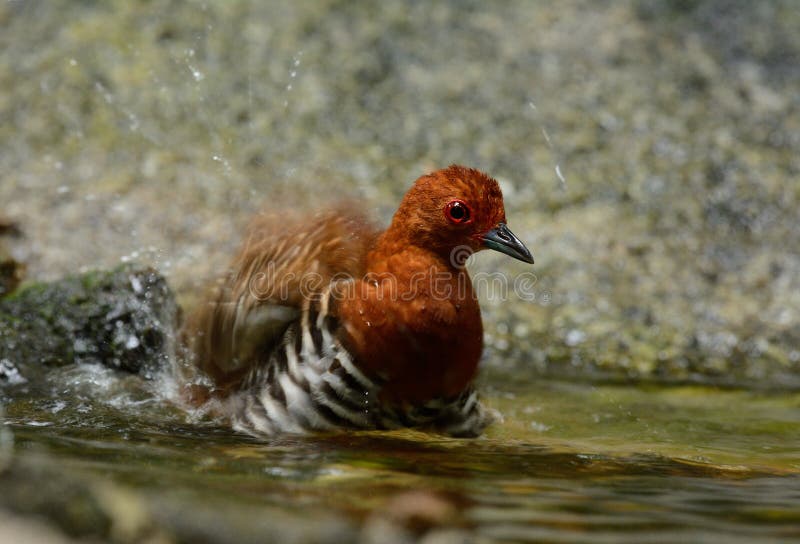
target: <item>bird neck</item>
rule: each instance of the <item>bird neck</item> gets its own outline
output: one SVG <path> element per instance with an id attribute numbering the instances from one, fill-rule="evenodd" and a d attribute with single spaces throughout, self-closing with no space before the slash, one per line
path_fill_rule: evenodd
<path id="1" fill-rule="evenodd" d="M 373 250 L 367 255 L 367 273 L 364 279 L 356 284 L 356 296 L 341 302 L 340 311 L 344 332 L 343 339 L 362 371 L 384 383 L 382 397 L 394 403 L 418 403 L 433 399 L 458 395 L 469 386 L 475 374 L 482 349 L 482 326 L 479 307 L 467 271 L 450 263 L 448 258 L 395 235 L 391 228 L 377 240 Z"/>

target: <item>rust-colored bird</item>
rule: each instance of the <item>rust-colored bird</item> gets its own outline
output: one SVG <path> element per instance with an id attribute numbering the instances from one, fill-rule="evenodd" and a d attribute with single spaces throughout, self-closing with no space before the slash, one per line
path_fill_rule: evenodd
<path id="1" fill-rule="evenodd" d="M 360 429 L 422 427 L 457 436 L 477 436 L 494 418 L 480 403 L 472 386 L 482 350 L 482 324 L 479 306 L 464 262 L 470 253 L 489 247 L 531 264 L 534 260 L 525 245 L 507 228 L 502 195 L 497 181 L 476 170 L 454 165 L 419 178 L 405 196 L 388 229 L 380 234 L 360 214 L 339 208 L 305 218 L 263 217 L 255 220 L 227 278 L 216 287 L 207 304 L 190 318 L 185 333 L 197 366 L 209 376 L 235 428 L 253 434 L 268 435 L 353 428 Z"/>

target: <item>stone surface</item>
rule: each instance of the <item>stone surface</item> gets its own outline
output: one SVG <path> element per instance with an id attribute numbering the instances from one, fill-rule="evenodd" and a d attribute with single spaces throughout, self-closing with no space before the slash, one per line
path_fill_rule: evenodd
<path id="1" fill-rule="evenodd" d="M 12 542 L 16 544 L 68 544 L 73 541 L 67 538 L 44 522 L 20 518 L 14 515 L 4 511 L 0 511 L 0 541 L 5 542 Z"/>
<path id="2" fill-rule="evenodd" d="M 164 365 L 173 352 L 177 310 L 173 295 L 162 276 L 152 269 L 124 265 L 112 271 L 97 271 L 69 277 L 56 282 L 33 284 L 0 301 L 0 381 L 12 385 L 37 387 L 42 381 L 42 375 L 51 368 L 78 363 L 94 363 L 148 377 Z"/>
<path id="3" fill-rule="evenodd" d="M 299 520 L 297 515 L 278 508 L 248 508 L 238 505 L 234 508 L 221 501 L 214 505 L 163 492 L 158 494 L 139 491 L 86 474 L 65 473 L 43 460 L 16 460 L 0 474 L 0 483 L 4 491 L 0 498 L 0 520 L 4 521 L 0 534 L 16 526 L 22 531 L 13 542 L 26 542 L 22 538 L 28 535 L 42 537 L 41 542 L 61 543 L 70 541 L 49 528 L 32 523 L 29 516 L 42 516 L 50 520 L 63 534 L 83 542 L 97 541 L 123 543 L 185 543 L 206 542 L 229 543 L 255 543 L 269 541 L 297 544 L 354 542 L 357 534 L 348 522 L 321 512 L 311 518 L 312 522 Z"/>
<path id="4" fill-rule="evenodd" d="M 5 237 L 16 236 L 20 236 L 21 232 L 15 223 L 0 216 L 0 298 L 8 295 L 15 290 L 24 277 L 24 272 L 25 268 L 23 264 L 15 260 L 9 253 L 6 247 L 5 241 Z"/>

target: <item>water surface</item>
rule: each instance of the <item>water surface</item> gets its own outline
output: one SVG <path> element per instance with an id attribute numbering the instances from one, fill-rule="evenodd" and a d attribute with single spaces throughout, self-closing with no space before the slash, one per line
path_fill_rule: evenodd
<path id="1" fill-rule="evenodd" d="M 321 512 L 360 526 L 383 515 L 403 493 L 423 491 L 442 498 L 458 511 L 457 518 L 446 522 L 484 541 L 699 542 L 788 542 L 800 537 L 800 395 L 764 393 L 696 387 L 657 388 L 548 381 L 488 388 L 488 403 L 503 412 L 505 423 L 492 427 L 486 436 L 475 440 L 452 439 L 415 431 L 369 432 L 259 440 L 234 433 L 216 421 L 184 413 L 153 392 L 153 385 L 132 377 L 120 379 L 104 369 L 88 368 L 61 371 L 51 382 L 71 394 L 57 400 L 35 396 L 13 400 L 6 405 L 6 421 L 13 435 L 14 456 L 36 456 L 66 472 L 100 478 L 146 496 L 165 496 L 185 511 L 201 512 L 209 508 L 228 519 L 237 512 L 279 511 L 311 524 Z M 246 516 L 235 523 L 256 523 Z"/>

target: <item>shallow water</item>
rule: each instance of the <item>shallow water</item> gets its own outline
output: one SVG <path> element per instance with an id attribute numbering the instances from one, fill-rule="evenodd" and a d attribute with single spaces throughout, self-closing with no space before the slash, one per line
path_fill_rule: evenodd
<path id="1" fill-rule="evenodd" d="M 160 541 L 141 528 L 149 523 L 166 528 L 162 541 L 261 542 L 275 536 L 277 516 L 293 527 L 319 526 L 320 541 L 332 518 L 360 537 L 409 490 L 429 491 L 460 511 L 441 523 L 487 541 L 696 542 L 786 542 L 800 539 L 800 405 L 800 370 L 800 255 L 785 242 L 799 237 L 797 176 L 800 166 L 800 47 L 797 2 L 686 1 L 443 3 L 382 4 L 365 2 L 4 2 L 0 3 L 0 149 L 0 214 L 18 222 L 25 236 L 9 246 L 9 255 L 26 264 L 30 281 L 55 279 L 85 267 L 113 268 L 120 262 L 150 263 L 167 276 L 186 309 L 226 262 L 249 216 L 265 203 L 273 208 L 322 205 L 334 194 L 362 199 L 366 210 L 385 224 L 410 183 L 420 174 L 456 161 L 479 167 L 499 178 L 510 224 L 538 259 L 527 296 L 483 297 L 488 366 L 484 373 L 488 402 L 506 417 L 479 440 L 453 440 L 409 431 L 259 440 L 236 434 L 200 414 L 186 414 L 169 403 L 170 389 L 88 366 L 56 370 L 45 384 L 0 384 L 0 404 L 8 428 L 0 427 L 0 508 L 25 510 L 8 497 L 14 469 L 33 461 L 48 469 L 28 484 L 30 509 L 69 528 L 73 493 L 82 480 L 108 482 L 140 499 L 137 516 L 128 502 L 93 494 L 115 521 L 109 529 L 71 533 L 124 542 Z M 744 389 L 623 385 L 534 380 L 532 368 L 550 376 L 732 384 Z M 501 271 L 515 282 L 530 270 L 514 263 L 485 261 L 484 271 Z M 60 488 L 47 483 L 75 476 Z"/>
<path id="2" fill-rule="evenodd" d="M 445 497 L 459 509 L 458 524 L 485 541 L 700 542 L 788 542 L 800 537 L 800 395 L 718 390 L 704 387 L 664 388 L 582 384 L 550 381 L 488 389 L 488 403 L 502 412 L 506 420 L 478 440 L 449 439 L 414 431 L 346 434 L 258 440 L 231 432 L 215 421 L 188 416 L 151 392 L 152 386 L 135 378 L 116 379 L 109 371 L 88 368 L 59 371 L 50 384 L 68 394 L 57 400 L 33 396 L 6 403 L 6 421 L 12 433 L 15 456 L 37 455 L 66 472 L 101 477 L 151 495 L 171 497 L 185 509 L 213 507 L 223 517 L 243 509 L 278 508 L 312 524 L 320 511 L 360 525 L 404 492 L 423 489 Z"/>

